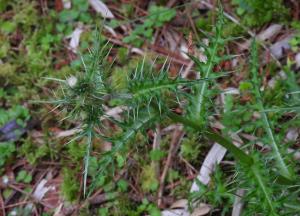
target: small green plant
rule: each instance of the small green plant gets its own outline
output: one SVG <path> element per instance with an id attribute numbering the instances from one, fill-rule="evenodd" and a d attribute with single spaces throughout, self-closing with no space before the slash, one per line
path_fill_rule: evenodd
<path id="1" fill-rule="evenodd" d="M 29 110 L 23 106 L 17 105 L 10 108 L 11 109 L 6 109 L 0 108 L 0 127 L 4 126 L 4 125 L 10 121 L 15 120 L 16 120 L 17 124 L 24 127 L 27 120 L 29 120 L 30 116 L 29 114 Z"/>
<path id="2" fill-rule="evenodd" d="M 279 21 L 287 17 L 288 11 L 288 10 L 284 5 L 282 0 L 254 0 L 256 1 L 250 0 L 232 0 L 232 4 L 237 6 L 236 10 L 238 15 L 242 17 L 242 22 L 246 25 L 250 27 L 253 27 L 260 26 L 273 20 Z"/>
<path id="3" fill-rule="evenodd" d="M 192 133 L 186 138 L 184 138 L 180 147 L 180 153 L 182 157 L 191 162 L 195 162 L 199 157 L 201 145 L 199 145 L 199 143 L 197 135 L 193 135 Z"/>
<path id="4" fill-rule="evenodd" d="M 26 125 L 27 119 L 28 121 L 30 117 L 28 109 L 22 106 L 18 105 L 14 106 L 9 109 L 0 108 L 0 128 L 4 130 L 0 130 L 0 170 L 11 157 L 12 157 L 16 150 L 16 146 L 14 142 L 13 141 L 20 138 Z M 5 99 L 10 98 L 5 94 L 7 93 L 3 90 L 1 95 L 0 96 L 0 100 L 2 99 L 7 100 Z M 10 125 L 14 125 L 12 126 L 16 128 L 13 130 L 9 130 Z"/>
<path id="5" fill-rule="evenodd" d="M 234 190 L 230 187 L 232 179 L 227 180 L 220 167 L 217 167 L 212 178 L 212 182 L 208 185 L 204 185 L 199 182 L 196 180 L 199 187 L 199 191 L 196 192 L 191 194 L 189 198 L 195 202 L 207 202 L 207 201 L 215 207 L 221 209 L 221 215 L 225 215 L 230 209 L 234 200 Z"/>
<path id="6" fill-rule="evenodd" d="M 58 14 L 59 19 L 60 23 L 56 26 L 57 31 L 66 35 L 70 34 L 71 33 L 73 29 L 72 28 L 76 22 L 89 23 L 92 19 L 92 18 L 88 12 L 89 5 L 88 1 L 80 0 L 73 0 L 71 1 L 72 5 L 72 9 L 65 9 Z"/>
<path id="7" fill-rule="evenodd" d="M 171 78 L 168 73 L 168 62 L 166 61 L 159 72 L 148 66 L 145 60 L 136 66 L 135 72 L 125 74 L 122 85 L 112 85 L 112 68 L 107 59 L 110 47 L 99 34 L 88 56 L 81 57 L 84 71 L 64 80 L 60 79 L 53 79 L 61 83 L 62 97 L 50 102 L 65 110 L 68 114 L 66 118 L 82 122 L 81 130 L 72 141 L 83 140 L 86 144 L 86 148 L 84 160 L 84 196 L 88 195 L 96 187 L 95 182 L 99 177 L 106 180 L 112 179 L 115 170 L 126 166 L 130 141 L 135 139 L 137 134 L 142 133 L 156 125 L 174 122 L 183 124 L 187 130 L 199 135 L 204 138 L 218 143 L 227 149 L 236 162 L 235 168 L 237 181 L 233 185 L 234 189 L 241 188 L 246 190 L 245 201 L 249 210 L 245 210 L 245 214 L 281 215 L 298 209 L 295 198 L 299 196 L 293 185 L 297 179 L 294 169 L 290 167 L 291 159 L 285 155 L 286 150 L 278 146 L 279 140 L 274 133 L 273 127 L 265 110 L 263 98 L 260 91 L 260 82 L 258 78 L 258 55 L 255 40 L 252 45 L 251 66 L 252 81 L 241 86 L 245 90 L 250 90 L 250 86 L 254 86 L 251 93 L 255 99 L 255 105 L 256 111 L 260 112 L 261 125 L 271 152 L 265 155 L 249 144 L 243 149 L 236 147 L 227 136 L 227 130 L 222 135 L 209 127 L 209 118 L 213 115 L 214 108 L 211 101 L 219 92 L 215 84 L 215 80 L 227 74 L 220 72 L 216 73 L 214 69 L 221 62 L 232 57 L 224 54 L 223 48 L 228 39 L 224 39 L 222 35 L 224 22 L 222 9 L 217 22 L 213 29 L 213 34 L 206 34 L 210 44 L 201 44 L 208 61 L 202 62 L 194 56 L 190 55 L 200 76 L 194 80 L 183 78 L 179 75 Z M 103 152 L 97 161 L 98 169 L 90 176 L 89 167 L 94 164 L 91 159 L 91 154 L 96 140 L 104 140 L 112 143 L 111 150 Z M 218 185 L 216 195 L 212 197 L 219 206 L 225 195 L 226 202 L 232 202 L 232 198 L 228 191 L 234 191 L 227 185 Z M 122 108 L 121 119 L 106 114 L 107 108 L 116 108 Z M 149 183 L 144 180 L 145 185 L 143 189 L 147 191 L 155 191 L 157 187 L 154 180 Z M 144 175 L 145 179 L 155 179 L 151 167 L 147 166 Z M 179 174 L 174 171 L 169 173 L 169 181 L 179 180 Z M 163 155 L 159 152 L 151 152 L 150 157 L 154 160 L 159 160 Z M 226 109 L 231 110 L 233 101 L 229 98 Z M 182 109 L 182 115 L 174 112 L 174 108 Z M 223 177 L 220 174 L 216 179 L 217 185 Z M 250 121 L 251 117 L 245 116 L 244 122 Z M 153 211 L 143 206 L 143 211 Z M 88 188 L 88 178 L 92 180 Z M 156 209 L 151 214 L 156 215 Z M 114 125 L 113 129 L 107 125 Z"/>
<path id="8" fill-rule="evenodd" d="M 300 35 L 295 35 L 289 42 L 293 51 L 296 52 L 298 51 L 300 43 Z"/>
<path id="9" fill-rule="evenodd" d="M 16 178 L 17 183 L 18 182 L 29 183 L 32 181 L 32 175 L 30 175 L 27 171 L 23 170 L 21 170 L 18 174 Z"/>
<path id="10" fill-rule="evenodd" d="M 38 143 L 34 142 L 30 137 L 26 139 L 25 138 L 23 145 L 20 147 L 19 152 L 22 155 L 27 159 L 30 164 L 36 164 L 38 160 L 46 156 L 51 155 L 51 151 L 47 145 L 46 144 L 42 145 Z"/>
<path id="11" fill-rule="evenodd" d="M 149 8 L 149 14 L 143 23 L 136 26 L 134 30 L 130 33 L 130 35 L 124 38 L 122 42 L 129 43 L 130 43 L 136 46 L 141 46 L 143 43 L 143 38 L 145 38 L 150 41 L 152 37 L 154 32 L 155 28 L 162 27 L 165 23 L 169 21 L 176 16 L 176 11 L 175 9 L 165 8 L 161 6 L 157 6 L 153 5 Z"/>
<path id="12" fill-rule="evenodd" d="M 12 156 L 16 149 L 15 144 L 12 142 L 0 142 L 0 173 L 2 168 L 3 167 L 8 159 Z"/>

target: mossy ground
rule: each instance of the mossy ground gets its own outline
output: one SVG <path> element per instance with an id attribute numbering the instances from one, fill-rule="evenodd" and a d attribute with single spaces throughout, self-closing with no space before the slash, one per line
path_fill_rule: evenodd
<path id="1" fill-rule="evenodd" d="M 58 193 L 60 202 L 81 215 L 140 215 L 144 214 L 159 215 L 155 197 L 159 187 L 159 176 L 155 164 L 163 166 L 169 151 L 170 133 L 162 138 L 159 150 L 153 150 L 152 146 L 154 130 L 147 131 L 143 134 L 137 134 L 135 140 L 128 144 L 127 155 L 119 155 L 115 178 L 109 179 L 100 176 L 94 179 L 100 159 L 99 155 L 106 143 L 100 139 L 94 142 L 90 159 L 89 178 L 96 180 L 91 194 L 105 192 L 105 198 L 95 203 L 86 201 L 83 196 L 83 164 L 86 148 L 86 140 L 69 142 L 69 137 L 58 138 L 58 134 L 78 126 L 81 122 L 61 121 L 68 114 L 68 110 L 57 110 L 52 104 L 36 102 L 51 100 L 59 90 L 60 86 L 44 78 L 49 77 L 64 79 L 83 70 L 81 66 L 80 54 L 85 55 L 93 42 L 93 32 L 104 24 L 118 34 L 114 38 L 105 28 L 101 33 L 115 44 L 112 49 L 107 61 L 114 64 L 111 70 L 111 85 L 121 91 L 128 85 L 126 77 L 134 72 L 137 64 L 145 58 L 132 52 L 132 46 L 137 46 L 147 53 L 146 66 L 151 67 L 153 59 L 157 57 L 154 67 L 159 69 L 167 57 L 181 57 L 171 63 L 169 74 L 175 75 L 187 60 L 179 54 L 174 54 L 171 46 L 164 46 L 164 38 L 170 37 L 165 29 L 170 29 L 188 41 L 190 48 L 204 38 L 202 31 L 210 32 L 217 16 L 214 10 L 204 9 L 192 10 L 192 3 L 180 1 L 174 5 L 172 9 L 167 9 L 165 1 L 154 1 L 159 7 L 150 6 L 148 1 L 105 1 L 117 15 L 117 19 L 105 20 L 91 8 L 87 1 L 73 0 L 71 9 L 63 9 L 63 1 L 0 0 L 0 128 L 15 120 L 21 129 L 27 130 L 25 134 L 16 132 L 14 140 L 0 142 L 0 172 L 2 179 L 9 178 L 9 183 L 15 187 L 0 187 L 5 206 L 31 199 L 24 191 L 35 188 L 41 178 L 46 178 L 45 170 L 52 170 L 49 182 L 59 176 L 60 181 Z M 292 1 L 273 0 L 269 1 L 232 0 L 222 2 L 226 10 L 239 18 L 240 26 L 227 20 L 223 34 L 225 37 L 238 36 L 248 37 L 246 29 L 258 32 L 273 22 L 279 22 L 287 29 L 299 29 L 299 16 L 287 16 L 294 10 Z M 168 207 L 174 200 L 188 197 L 189 191 L 195 171 L 191 167 L 198 169 L 208 151 L 210 142 L 202 137 L 192 135 L 184 137 L 182 144 L 178 149 L 172 165 L 167 174 L 164 193 L 166 198 L 164 207 Z M 249 81 L 248 67 L 243 65 L 236 74 L 229 79 L 218 79 L 216 86 L 234 87 L 240 90 L 240 96 L 225 95 L 225 108 L 230 111 L 219 118 L 223 125 L 231 131 L 257 135 L 263 134 L 263 125 L 245 110 L 255 109 L 255 101 L 251 93 L 252 85 Z M 263 99 L 268 107 L 282 107 L 292 103 L 299 104 L 299 94 L 287 94 L 288 92 L 299 91 L 299 71 L 296 72 L 292 57 L 281 59 L 283 72 L 287 79 L 276 79 L 274 87 L 269 88 L 266 83 L 278 74 L 278 68 L 271 59 L 267 65 L 263 86 L 266 90 Z M 230 208 L 228 200 L 232 199 L 221 180 L 223 177 L 218 171 L 212 183 L 216 185 L 217 195 L 210 192 L 205 200 L 221 208 L 218 212 L 226 212 Z M 299 128 L 300 120 L 293 115 L 284 115 L 275 111 L 267 113 L 273 125 L 276 125 L 277 136 L 283 139 L 290 128 Z M 84 26 L 77 53 L 69 49 L 69 36 L 77 26 Z M 35 209 L 41 215 L 53 214 L 55 209 L 48 208 L 46 203 L 36 204 Z M 5 208 L 8 216 L 13 211 L 24 213 L 26 208 L 23 204 Z M 299 38 L 295 36 L 291 43 L 293 49 L 288 56 L 292 56 L 299 51 Z M 228 43 L 225 48 L 234 52 L 236 48 L 234 43 Z M 299 141 L 289 141 L 292 148 L 299 147 Z M 223 62 L 217 70 L 226 69 L 228 62 Z M 155 16 L 155 13 L 163 13 L 166 9 L 167 16 Z M 231 167 L 223 167 L 229 177 Z M 168 121 L 163 121 L 160 127 L 168 125 Z M 243 63 L 243 55 L 239 60 Z M 118 104 L 118 100 L 111 103 Z M 14 196 L 13 191 L 19 195 Z"/>

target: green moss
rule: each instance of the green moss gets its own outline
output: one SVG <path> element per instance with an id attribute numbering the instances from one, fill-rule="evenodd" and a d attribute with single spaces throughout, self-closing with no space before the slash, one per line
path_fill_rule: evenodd
<path id="1" fill-rule="evenodd" d="M 8 63 L 3 63 L 5 64 L 1 64 L 0 71 L 0 85 L 3 86 L 10 83 L 16 78 L 16 65 L 15 65 Z"/>
<path id="2" fill-rule="evenodd" d="M 191 162 L 195 162 L 197 160 L 200 153 L 200 146 L 201 146 L 197 135 L 193 134 L 187 138 L 184 138 L 182 143 L 180 147 L 180 153 L 182 156 L 182 157 Z"/>
<path id="3" fill-rule="evenodd" d="M 72 169 L 64 167 L 62 171 L 63 175 L 63 182 L 61 186 L 61 191 L 63 195 L 68 201 L 72 202 L 79 198 L 80 190 L 80 184 L 77 178 L 78 170 L 79 169 Z"/>
<path id="4" fill-rule="evenodd" d="M 146 165 L 143 169 L 141 177 L 141 186 L 144 192 L 152 192 L 157 190 L 159 185 L 159 183 L 156 177 L 155 167 L 151 165 Z"/>

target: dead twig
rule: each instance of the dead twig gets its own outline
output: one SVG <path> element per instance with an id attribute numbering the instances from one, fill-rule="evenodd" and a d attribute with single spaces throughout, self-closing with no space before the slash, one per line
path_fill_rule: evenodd
<path id="1" fill-rule="evenodd" d="M 174 131 L 173 135 L 168 153 L 167 161 L 166 161 L 160 180 L 160 184 L 158 192 L 158 198 L 157 202 L 158 206 L 162 207 L 162 198 L 164 189 L 164 185 L 167 174 L 170 167 L 171 167 L 172 159 L 184 135 L 183 128 L 184 127 L 180 126 Z"/>
<path id="2" fill-rule="evenodd" d="M 5 216 L 6 216 L 5 208 L 5 204 L 1 193 L 0 194 L 0 203 L 2 211 L 2 215 Z"/>
<path id="3" fill-rule="evenodd" d="M 157 125 L 156 127 L 156 131 L 154 135 L 153 144 L 152 149 L 154 150 L 158 150 L 160 149 L 161 133 L 160 125 Z M 157 179 L 159 178 L 160 169 L 159 162 L 160 161 L 151 161 L 152 165 L 154 168 Z"/>

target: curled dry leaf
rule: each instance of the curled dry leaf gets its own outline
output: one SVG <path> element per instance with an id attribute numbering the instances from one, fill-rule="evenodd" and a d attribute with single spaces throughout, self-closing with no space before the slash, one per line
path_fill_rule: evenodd
<path id="1" fill-rule="evenodd" d="M 114 15 L 113 14 L 107 6 L 102 1 L 98 0 L 89 0 L 90 5 L 91 5 L 94 10 L 102 15 L 102 17 L 112 19 L 114 18 Z"/>
<path id="2" fill-rule="evenodd" d="M 270 47 L 270 51 L 273 56 L 278 59 L 282 58 L 284 54 L 284 51 L 289 50 L 291 48 L 289 43 L 290 39 L 291 41 L 292 35 L 289 36 L 277 42 Z"/>
<path id="3" fill-rule="evenodd" d="M 261 41 L 265 41 L 277 35 L 281 30 L 283 26 L 279 24 L 272 24 L 266 29 L 259 33 L 256 37 L 257 40 Z M 241 45 L 240 45 L 242 50 L 249 49 L 251 43 L 251 39 L 249 40 L 248 40 L 244 43 Z"/>
<path id="4" fill-rule="evenodd" d="M 189 57 L 185 54 L 188 53 L 188 46 L 186 40 L 183 39 L 179 34 L 179 33 L 173 30 L 167 30 L 164 34 L 169 46 L 169 49 L 173 52 L 179 52 L 182 57 L 186 59 L 189 59 Z"/>
<path id="5" fill-rule="evenodd" d="M 164 216 L 190 216 L 190 213 L 188 211 L 180 209 L 181 210 L 177 210 L 177 209 L 175 210 L 166 210 L 161 212 L 161 215 Z"/>
<path id="6" fill-rule="evenodd" d="M 200 206 L 195 209 L 194 210 L 191 215 L 192 216 L 201 216 L 206 215 L 210 212 L 211 208 L 210 206 L 204 203 L 200 203 L 199 205 Z"/>
<path id="7" fill-rule="evenodd" d="M 51 187 L 47 187 L 46 185 L 47 181 L 46 179 L 42 179 L 37 186 L 33 194 L 33 196 L 36 200 L 41 201 L 45 195 L 49 190 L 54 189 Z"/>
<path id="8" fill-rule="evenodd" d="M 299 136 L 299 129 L 295 128 L 292 128 L 288 129 L 288 131 L 286 135 L 286 140 L 289 141 L 296 141 Z"/>
<path id="9" fill-rule="evenodd" d="M 73 135 L 82 131 L 82 129 L 78 128 L 73 128 L 73 129 L 62 131 L 56 133 L 55 136 L 58 138 L 68 137 Z"/>
<path id="10" fill-rule="evenodd" d="M 194 211 L 190 214 L 187 209 L 188 204 L 187 201 L 188 200 L 183 199 L 175 202 L 175 203 L 170 207 L 174 209 L 166 210 L 162 211 L 161 214 L 163 216 L 202 216 L 206 215 L 210 212 L 211 208 L 210 206 L 204 203 L 200 203 L 198 207 L 194 209 Z M 185 208 L 183 209 L 178 209 L 180 208 Z"/>
<path id="11" fill-rule="evenodd" d="M 171 206 L 170 208 L 173 209 L 183 209 L 187 210 L 188 204 L 188 200 L 186 199 L 182 199 L 175 201 Z"/>
<path id="12" fill-rule="evenodd" d="M 69 47 L 75 54 L 77 51 L 77 49 L 79 45 L 81 33 L 83 32 L 83 30 L 82 26 L 78 26 L 72 33 L 69 37 L 70 38 L 71 38 L 69 43 Z"/>
<path id="13" fill-rule="evenodd" d="M 64 9 L 70 9 L 72 5 L 71 2 L 71 0 L 62 0 Z"/>

